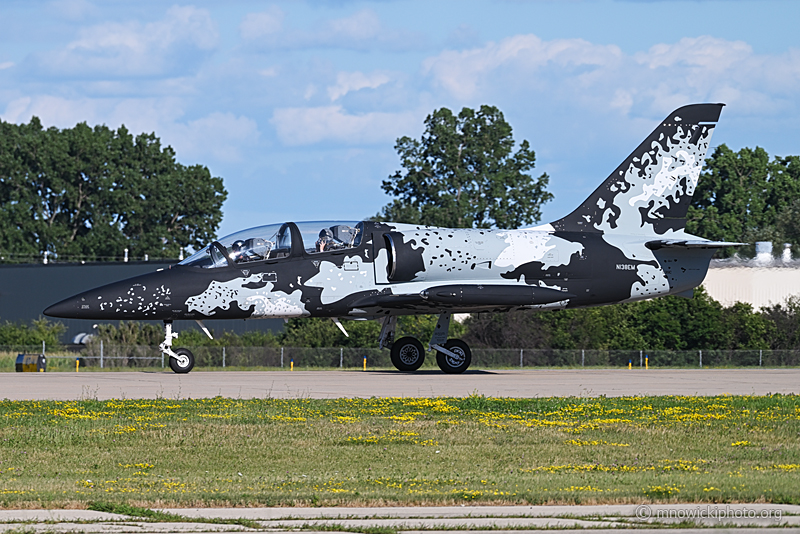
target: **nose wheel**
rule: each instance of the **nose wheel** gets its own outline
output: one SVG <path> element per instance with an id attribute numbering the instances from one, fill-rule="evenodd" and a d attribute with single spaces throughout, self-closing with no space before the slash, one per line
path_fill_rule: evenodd
<path id="1" fill-rule="evenodd" d="M 193 368 L 195 364 L 195 358 L 190 350 L 183 348 L 179 348 L 174 351 L 172 349 L 172 343 L 173 339 L 177 338 L 179 334 L 172 332 L 172 325 L 171 321 L 165 321 L 165 340 L 159 346 L 160 351 L 169 357 L 169 365 L 173 372 L 180 374 L 184 374 L 190 372 Z"/>
<path id="2" fill-rule="evenodd" d="M 193 368 L 195 363 L 195 359 L 191 351 L 184 348 L 180 348 L 174 351 L 175 356 L 170 356 L 169 361 L 169 365 L 173 372 L 180 374 L 184 374 L 190 372 Z"/>

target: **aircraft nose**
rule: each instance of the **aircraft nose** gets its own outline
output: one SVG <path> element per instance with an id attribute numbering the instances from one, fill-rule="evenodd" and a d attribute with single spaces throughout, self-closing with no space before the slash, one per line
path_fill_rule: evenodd
<path id="1" fill-rule="evenodd" d="M 56 303 L 44 310 L 44 314 L 51 317 L 71 319 L 115 320 L 121 319 L 156 320 L 174 318 L 173 302 L 174 296 L 168 280 L 169 274 L 159 271 L 99 287 L 73 296 Z"/>
<path id="2" fill-rule="evenodd" d="M 73 316 L 77 308 L 74 299 L 66 299 L 50 306 L 43 311 L 43 314 L 50 317 L 69 318 Z"/>
<path id="3" fill-rule="evenodd" d="M 92 318 L 97 312 L 93 313 L 88 304 L 87 293 L 82 294 L 71 297 L 52 305 L 44 310 L 43 314 L 50 317 L 83 319 L 84 318 Z"/>

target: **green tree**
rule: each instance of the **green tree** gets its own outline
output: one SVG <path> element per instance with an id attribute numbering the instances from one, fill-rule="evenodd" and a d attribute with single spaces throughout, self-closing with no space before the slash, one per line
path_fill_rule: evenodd
<path id="1" fill-rule="evenodd" d="M 478 314 L 467 321 L 468 332 L 465 339 L 476 347 L 519 348 L 629 350 L 676 350 L 753 349 L 768 348 L 768 340 L 776 330 L 773 323 L 782 319 L 786 333 L 783 338 L 797 339 L 796 303 L 788 312 L 778 307 L 772 311 L 773 319 L 740 302 L 725 309 L 701 288 L 696 289 L 694 299 L 669 296 L 640 302 L 619 304 L 595 308 L 559 310 L 547 312 L 519 312 L 504 314 Z"/>
<path id="2" fill-rule="evenodd" d="M 155 134 L 141 134 L 134 137 L 124 126 L 115 131 L 103 125 L 91 128 L 83 122 L 70 129 L 44 128 L 35 116 L 28 124 L 16 125 L 0 121 L 0 253 L 4 258 L 41 256 L 45 251 L 64 258 L 99 259 L 105 257 L 120 257 L 126 247 L 133 257 L 177 257 L 181 248 L 202 246 L 213 238 L 222 216 L 221 207 L 227 195 L 220 178 L 212 177 L 207 168 L 200 166 L 184 166 L 176 162 L 172 147 L 162 147 Z"/>
<path id="3" fill-rule="evenodd" d="M 768 337 L 769 341 L 769 348 L 775 350 L 797 349 L 800 345 L 800 298 L 796 297 L 790 297 L 785 304 L 779 304 L 761 309 L 761 314 L 767 324 L 768 331 L 771 335 Z"/>
<path id="4" fill-rule="evenodd" d="M 15 324 L 7 321 L 0 325 L 0 346 L 28 346 L 33 345 L 40 348 L 43 340 L 48 348 L 52 349 L 60 346 L 59 338 L 66 331 L 66 327 L 61 323 L 55 322 L 51 322 L 46 319 L 33 320 L 30 326 L 21 323 Z"/>
<path id="5" fill-rule="evenodd" d="M 549 179 L 546 173 L 535 179 L 527 172 L 534 168 L 535 156 L 527 141 L 523 141 L 515 153 L 511 127 L 497 108 L 483 105 L 478 111 L 464 107 L 456 117 L 448 108 L 438 109 L 425 119 L 425 131 L 420 140 L 404 137 L 398 139 L 395 148 L 400 156 L 403 169 L 383 181 L 382 188 L 387 194 L 396 198 L 376 217 L 381 220 L 450 227 L 513 228 L 539 221 L 541 217 L 541 206 L 553 197 L 546 189 Z"/>
<path id="6" fill-rule="evenodd" d="M 345 337 L 334 323 L 328 319 L 320 318 L 299 318 L 289 320 L 283 333 L 278 339 L 281 346 L 308 347 L 351 347 L 355 348 L 376 346 L 381 327 L 379 321 L 343 321 L 343 325 L 350 337 Z M 395 339 L 409 335 L 417 337 L 426 343 L 433 333 L 438 318 L 434 316 L 400 316 L 398 321 Z M 449 337 L 460 337 L 465 331 L 464 325 L 453 320 L 450 324 Z"/>
<path id="7" fill-rule="evenodd" d="M 752 243 L 756 241 L 772 241 L 778 251 L 784 241 L 800 245 L 800 226 L 796 217 L 800 212 L 800 206 L 796 199 L 800 198 L 800 160 L 797 156 L 777 157 L 771 162 L 767 152 L 762 148 L 744 148 L 735 152 L 723 144 L 716 148 L 706 163 L 688 212 L 687 231 L 710 239 Z M 746 255 L 753 255 L 753 246 L 739 249 Z M 725 250 L 724 255 L 732 255 L 735 249 Z"/>

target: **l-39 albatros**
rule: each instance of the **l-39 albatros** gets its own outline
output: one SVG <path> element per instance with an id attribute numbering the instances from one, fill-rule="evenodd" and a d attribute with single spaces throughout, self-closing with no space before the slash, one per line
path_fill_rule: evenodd
<path id="1" fill-rule="evenodd" d="M 400 371 L 416 371 L 425 358 L 425 346 L 412 336 L 393 340 L 398 315 L 438 314 L 438 322 L 427 349 L 436 351 L 437 364 L 446 373 L 462 373 L 471 363 L 471 351 L 464 341 L 446 338 L 452 313 L 497 312 L 517 310 L 544 310 L 595 306 L 646 299 L 669 294 L 691 297 L 693 289 L 703 281 L 714 249 L 738 244 L 711 241 L 685 233 L 685 218 L 723 104 L 695 104 L 674 110 L 574 212 L 550 224 L 515 230 L 458 229 L 378 222 L 292 222 L 256 227 L 219 239 L 172 267 L 90 290 L 46 308 L 46 316 L 98 320 L 116 319 L 165 321 L 165 340 L 159 345 L 176 374 L 190 372 L 195 357 L 185 348 L 173 349 L 173 320 L 195 320 L 210 337 L 203 319 L 329 317 L 346 333 L 340 319 L 381 320 L 379 347 L 391 347 L 391 361 Z"/>

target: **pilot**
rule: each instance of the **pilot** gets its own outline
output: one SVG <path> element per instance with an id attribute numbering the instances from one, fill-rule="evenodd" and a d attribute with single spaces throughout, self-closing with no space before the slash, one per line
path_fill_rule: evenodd
<path id="1" fill-rule="evenodd" d="M 245 244 L 243 240 L 237 240 L 232 244 L 231 249 L 231 257 L 235 263 L 240 263 L 248 261 L 247 254 L 245 248 Z"/>
<path id="2" fill-rule="evenodd" d="M 334 242 L 333 235 L 330 229 L 326 228 L 321 230 L 319 234 L 318 239 L 316 242 L 316 248 L 317 252 L 321 252 L 331 250 L 334 248 Z"/>

